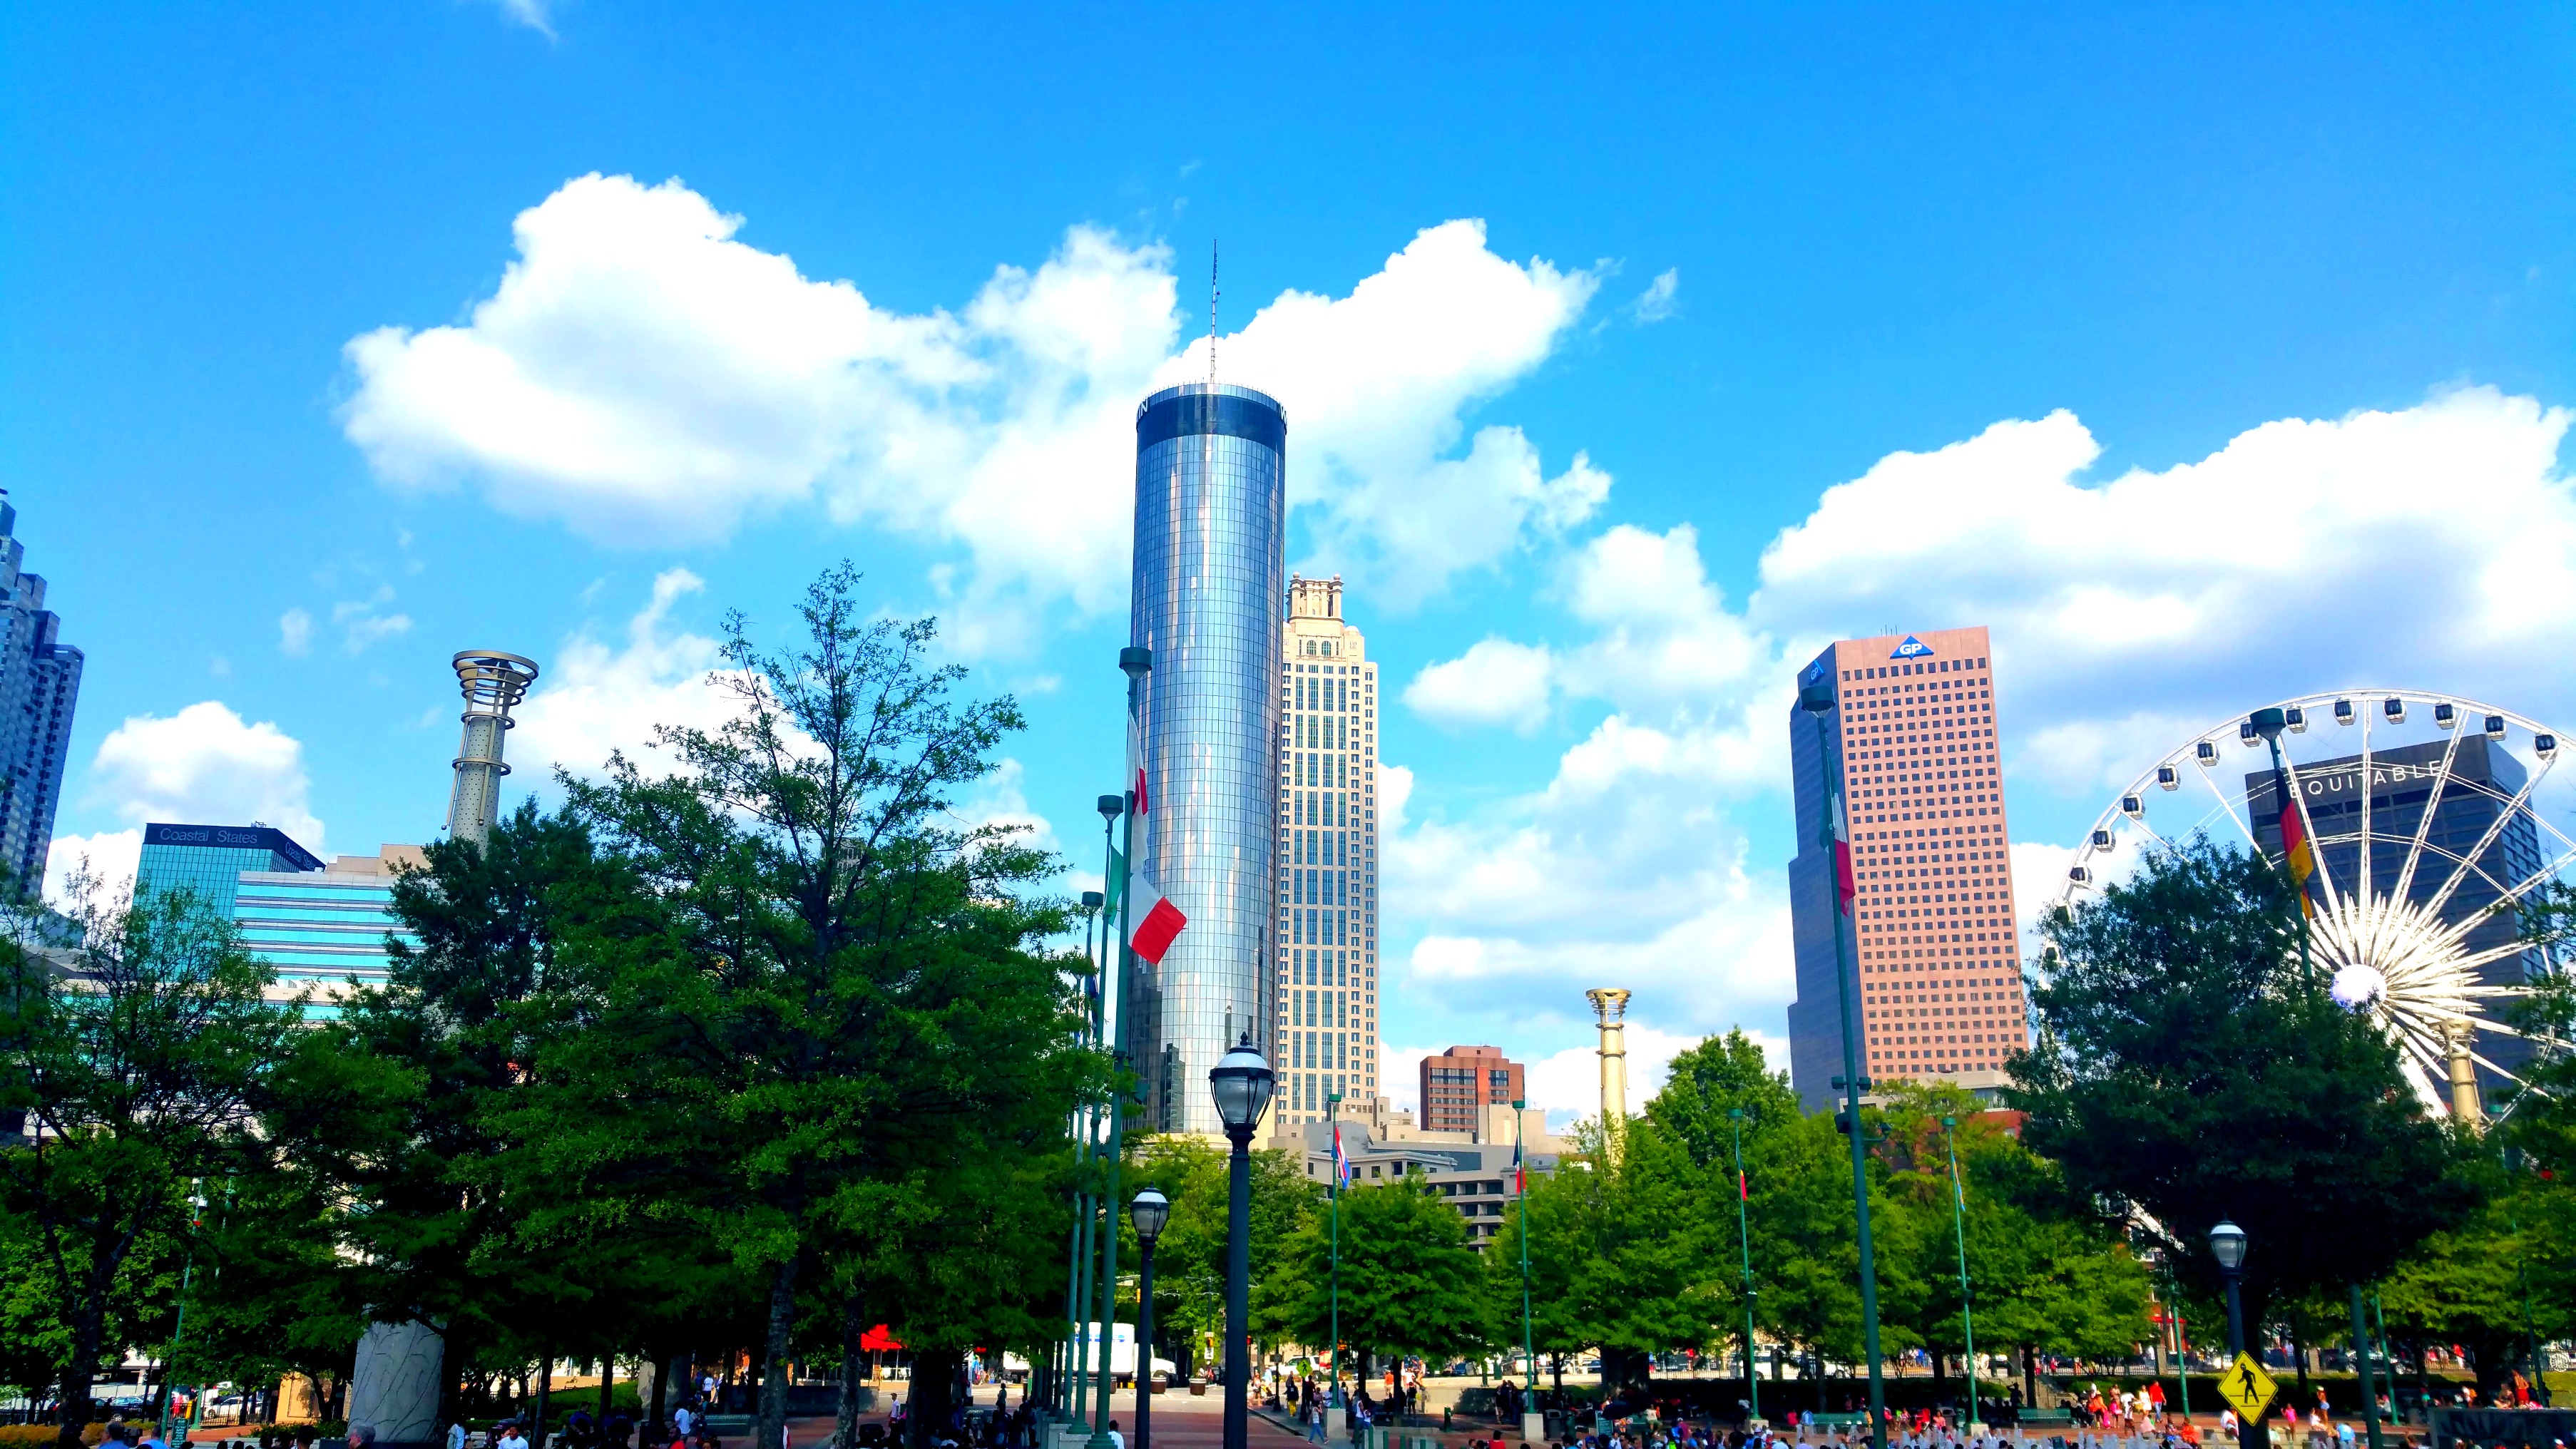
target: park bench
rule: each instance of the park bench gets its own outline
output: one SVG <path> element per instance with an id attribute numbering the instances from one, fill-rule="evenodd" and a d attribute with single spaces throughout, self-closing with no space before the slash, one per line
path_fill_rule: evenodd
<path id="1" fill-rule="evenodd" d="M 2072 1427 L 2074 1420 L 2073 1409 L 2062 1407 L 2054 1408 L 2023 1407 L 2019 1410 L 2016 1419 L 2018 1426 L 2026 1429 Z"/>
<path id="2" fill-rule="evenodd" d="M 1867 1413 L 1817 1413 L 1808 1414 L 1803 1422 L 1822 1432 L 1850 1434 L 1865 1430 L 1868 1422 Z"/>

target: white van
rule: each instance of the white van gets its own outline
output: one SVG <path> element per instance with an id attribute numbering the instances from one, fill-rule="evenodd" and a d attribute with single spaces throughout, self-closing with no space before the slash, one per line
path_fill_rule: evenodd
<path id="1" fill-rule="evenodd" d="M 1131 1385 L 1135 1376 L 1137 1357 L 1134 1324 L 1117 1322 L 1114 1327 L 1109 1349 L 1112 1371 L 1118 1384 Z M 1100 1325 L 1095 1322 L 1085 1325 L 1086 1335 L 1077 1348 L 1078 1362 L 1087 1360 L 1093 1373 L 1098 1371 L 1100 1351 Z M 1024 1381 L 1031 1368 L 1029 1361 L 1019 1355 L 1006 1353 L 1003 1362 L 1004 1372 L 1016 1380 Z M 1173 1381 L 1178 1368 L 1172 1360 L 1158 1356 L 1152 1359 L 1151 1370 L 1156 1377 L 1167 1384 Z"/>

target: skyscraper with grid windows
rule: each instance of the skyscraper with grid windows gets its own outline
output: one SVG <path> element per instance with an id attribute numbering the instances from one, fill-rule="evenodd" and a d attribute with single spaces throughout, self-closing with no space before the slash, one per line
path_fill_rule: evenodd
<path id="1" fill-rule="evenodd" d="M 30 891 L 42 889 L 84 664 L 83 651 L 59 640 L 61 618 L 46 608 L 47 582 L 42 576 L 23 571 L 24 547 L 16 534 L 16 512 L 0 489 L 0 867 Z"/>
<path id="2" fill-rule="evenodd" d="M 1356 1102 L 1374 1098 L 1381 1087 L 1377 942 L 1378 854 L 1375 806 L 1375 665 L 1366 658 L 1363 635 L 1343 619 L 1343 581 L 1291 577 L 1279 683 L 1282 715 L 1278 791 L 1277 945 L 1273 960 L 1272 1061 L 1281 1074 L 1275 1120 L 1283 1124 L 1322 1120 L 1334 1093 Z"/>
<path id="3" fill-rule="evenodd" d="M 2004 1058 L 2027 1043 L 1987 630 L 1977 627 L 1840 641 L 1806 666 L 1835 681 L 1836 704 L 1821 719 L 1793 707 L 1791 737 L 1800 849 L 1790 867 L 1797 997 L 1789 1009 L 1793 1084 L 1811 1109 L 1826 1105 L 1842 1072 L 1841 993 L 1848 992 L 1865 1075 L 1876 1081 L 1938 1079 L 1983 1092 L 2002 1086 Z M 1830 838 L 1832 795 L 1842 798 L 1853 863 L 1854 893 L 1836 961 L 1837 884 Z"/>

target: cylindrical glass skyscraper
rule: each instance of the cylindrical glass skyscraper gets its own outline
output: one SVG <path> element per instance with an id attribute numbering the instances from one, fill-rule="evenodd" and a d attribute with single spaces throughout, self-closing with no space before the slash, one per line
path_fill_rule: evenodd
<path id="1" fill-rule="evenodd" d="M 1205 1075 L 1243 1031 L 1265 1043 L 1279 760 L 1279 689 L 1285 562 L 1284 409 L 1250 388 L 1197 382 L 1154 393 L 1138 409 L 1131 642 L 1153 651 L 1145 701 L 1149 842 L 1138 842 L 1188 924 L 1157 968 L 1137 959 L 1128 991 L 1128 1043 L 1149 1092 L 1145 1118 L 1157 1130 L 1220 1134 Z"/>

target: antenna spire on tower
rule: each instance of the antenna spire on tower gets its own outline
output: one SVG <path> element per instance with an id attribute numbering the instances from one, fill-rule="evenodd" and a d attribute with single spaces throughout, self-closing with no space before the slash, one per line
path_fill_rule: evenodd
<path id="1" fill-rule="evenodd" d="M 1212 388 L 1217 381 L 1217 361 L 1216 354 L 1219 288 L 1218 283 L 1218 246 L 1216 240 L 1211 238 L 1211 286 L 1209 340 L 1209 383 Z"/>

